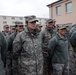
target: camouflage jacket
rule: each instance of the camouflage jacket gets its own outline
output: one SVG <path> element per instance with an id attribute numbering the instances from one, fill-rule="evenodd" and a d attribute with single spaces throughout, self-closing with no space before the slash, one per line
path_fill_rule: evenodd
<path id="1" fill-rule="evenodd" d="M 49 41 L 49 45 L 48 45 L 50 57 L 52 59 L 52 63 L 58 63 L 63 64 L 69 62 L 70 58 L 69 60 L 69 53 L 68 48 L 69 44 L 68 40 L 66 36 L 63 38 L 60 37 L 59 34 L 57 34 Z"/>
<path id="2" fill-rule="evenodd" d="M 7 59 L 12 58 L 11 56 L 13 55 L 11 53 L 13 52 L 12 47 L 12 45 L 17 33 L 15 32 L 10 35 L 9 36 L 7 39 L 8 46 L 7 55 Z"/>
<path id="3" fill-rule="evenodd" d="M 49 32 L 46 26 L 40 33 L 42 41 L 42 48 L 44 53 L 46 53 L 48 49 L 49 40 L 56 34 L 56 32 L 52 30 L 50 31 Z"/>
<path id="4" fill-rule="evenodd" d="M 43 57 L 42 53 L 41 44 L 40 36 L 32 36 L 34 35 L 30 33 L 28 29 L 25 30 L 17 35 L 13 43 L 13 62 L 14 60 L 13 65 L 13 74 L 16 75 L 43 75 Z M 17 63 L 14 62 L 17 60 L 18 60 L 18 66 Z"/>
<path id="5" fill-rule="evenodd" d="M 13 41 L 15 38 L 17 33 L 16 32 L 12 33 L 12 34 L 8 36 L 7 41 L 8 46 L 6 59 L 6 75 L 12 75 L 12 71 L 13 73 L 12 68 L 12 64 L 13 52 L 13 48 L 12 47 Z"/>
<path id="6" fill-rule="evenodd" d="M 7 44 L 5 38 L 1 32 L 0 33 L 0 75 L 6 75 L 4 73 L 4 69 L 6 56 Z"/>
<path id="7" fill-rule="evenodd" d="M 3 31 L 2 32 L 6 39 L 8 38 L 11 33 L 10 32 L 6 33 L 7 32 Z"/>

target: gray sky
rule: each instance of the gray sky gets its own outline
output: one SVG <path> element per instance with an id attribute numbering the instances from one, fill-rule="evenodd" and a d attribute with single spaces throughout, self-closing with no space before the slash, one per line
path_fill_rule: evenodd
<path id="1" fill-rule="evenodd" d="M 42 17 L 47 18 L 49 17 L 49 8 L 45 5 L 47 5 L 53 2 L 58 1 L 56 0 L 1 0 L 0 3 L 0 15 L 13 16 L 22 16 L 35 15 L 38 17 L 41 17 L 44 18 Z"/>

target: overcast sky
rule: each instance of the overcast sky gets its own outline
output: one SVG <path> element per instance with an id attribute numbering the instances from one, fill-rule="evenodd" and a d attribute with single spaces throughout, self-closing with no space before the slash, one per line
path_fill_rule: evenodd
<path id="1" fill-rule="evenodd" d="M 35 16 L 42 18 L 40 17 L 45 18 L 49 18 L 49 8 L 45 5 L 47 5 L 53 2 L 58 1 L 56 0 L 1 0 L 0 3 L 0 15 L 13 16 L 24 16 L 33 15 L 37 15 Z"/>

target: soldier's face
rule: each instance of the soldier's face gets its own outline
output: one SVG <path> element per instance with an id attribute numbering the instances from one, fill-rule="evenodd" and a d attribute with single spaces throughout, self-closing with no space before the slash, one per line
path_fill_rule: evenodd
<path id="1" fill-rule="evenodd" d="M 13 32 L 11 33 L 15 32 L 15 28 L 10 28 L 10 32 Z"/>
<path id="2" fill-rule="evenodd" d="M 36 27 L 36 21 L 32 22 L 28 22 L 28 28 L 34 30 Z"/>
<path id="3" fill-rule="evenodd" d="M 66 32 L 66 28 L 62 28 L 64 29 L 59 29 L 58 32 L 60 34 L 63 36 L 64 36 Z"/>
<path id="4" fill-rule="evenodd" d="M 54 23 L 49 22 L 49 24 L 47 21 L 47 26 L 48 28 L 52 28 L 54 24 Z"/>
<path id="5" fill-rule="evenodd" d="M 9 27 L 4 27 L 4 31 L 8 32 L 9 31 Z"/>
<path id="6" fill-rule="evenodd" d="M 22 24 L 21 26 L 17 26 L 16 29 L 18 32 L 22 32 L 24 28 L 24 26 Z"/>
<path id="7" fill-rule="evenodd" d="M 42 26 L 39 26 L 37 28 L 40 32 L 42 28 Z"/>

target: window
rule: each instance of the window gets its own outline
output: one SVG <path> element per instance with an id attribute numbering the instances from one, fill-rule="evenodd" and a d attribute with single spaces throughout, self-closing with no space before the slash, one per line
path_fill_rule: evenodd
<path id="1" fill-rule="evenodd" d="M 56 7 L 56 13 L 57 15 L 61 15 L 61 6 L 57 6 L 59 7 Z"/>
<path id="2" fill-rule="evenodd" d="M 21 18 L 20 16 L 20 20 L 23 20 L 22 16 Z"/>
<path id="3" fill-rule="evenodd" d="M 13 20 L 15 20 L 15 17 L 12 17 Z"/>
<path id="4" fill-rule="evenodd" d="M 6 17 L 4 15 L 3 19 L 6 20 Z"/>
<path id="5" fill-rule="evenodd" d="M 3 24 L 7 24 L 7 21 L 3 21 Z"/>
<path id="6" fill-rule="evenodd" d="M 12 20 L 12 24 L 15 24 L 14 20 L 13 22 Z"/>
<path id="7" fill-rule="evenodd" d="M 72 3 L 70 2 L 71 3 L 67 3 L 66 6 L 66 12 L 68 13 L 72 12 Z"/>

